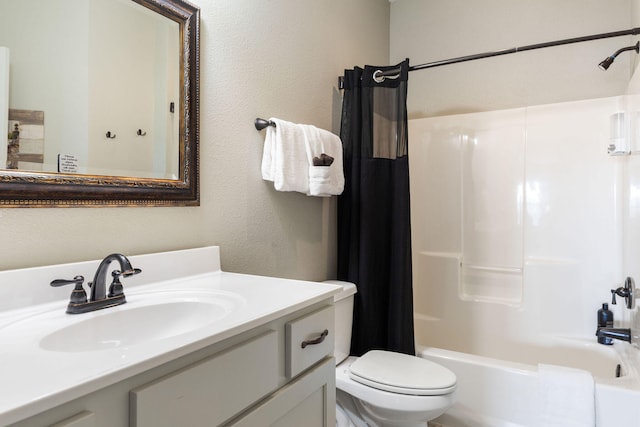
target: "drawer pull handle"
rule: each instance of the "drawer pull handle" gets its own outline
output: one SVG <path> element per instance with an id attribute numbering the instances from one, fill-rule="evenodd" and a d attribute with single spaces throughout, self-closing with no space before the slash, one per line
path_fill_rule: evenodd
<path id="1" fill-rule="evenodd" d="M 327 336 L 329 332 L 326 328 L 319 336 L 313 339 L 304 341 L 301 344 L 301 348 L 305 348 L 306 346 L 311 345 L 319 344 L 323 342 Z"/>

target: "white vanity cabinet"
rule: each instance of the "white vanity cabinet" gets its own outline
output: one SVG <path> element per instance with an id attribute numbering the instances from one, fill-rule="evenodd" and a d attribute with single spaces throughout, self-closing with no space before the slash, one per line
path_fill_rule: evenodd
<path id="1" fill-rule="evenodd" d="M 16 427 L 41 427 L 54 425 L 58 427 L 182 427 L 215 426 L 254 427 L 275 426 L 333 427 L 335 423 L 335 363 L 332 356 L 334 335 L 333 298 L 328 298 L 320 302 L 287 314 L 241 333 L 133 376 L 15 424 Z M 92 363 L 89 352 L 85 363 Z"/>

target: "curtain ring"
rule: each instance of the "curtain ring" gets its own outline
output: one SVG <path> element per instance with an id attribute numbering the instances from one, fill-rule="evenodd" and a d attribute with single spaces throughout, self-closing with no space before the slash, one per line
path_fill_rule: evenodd
<path id="1" fill-rule="evenodd" d="M 398 74 L 392 75 L 380 75 L 383 73 L 382 70 L 376 70 L 373 74 L 372 76 L 373 80 L 377 83 L 382 83 L 386 79 L 398 79 L 400 76 L 400 71 L 398 71 Z"/>
<path id="2" fill-rule="evenodd" d="M 379 75 L 383 72 L 381 70 L 377 70 L 372 74 L 373 79 L 376 83 L 380 83 L 384 82 L 385 78 L 385 76 L 381 76 Z"/>

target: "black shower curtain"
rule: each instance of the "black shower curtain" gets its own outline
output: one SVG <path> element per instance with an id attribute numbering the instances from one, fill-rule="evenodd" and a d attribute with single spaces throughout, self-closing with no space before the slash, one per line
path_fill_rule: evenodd
<path id="1" fill-rule="evenodd" d="M 394 67 L 377 67 L 367 66 L 345 71 L 341 131 L 344 153 L 345 189 L 338 201 L 338 279 L 356 283 L 358 290 L 355 300 L 351 354 L 359 356 L 372 349 L 378 349 L 415 354 L 413 320 L 409 183 L 406 104 L 408 72 L 408 60 Z M 398 70 L 398 75 L 375 81 L 376 71 Z"/>

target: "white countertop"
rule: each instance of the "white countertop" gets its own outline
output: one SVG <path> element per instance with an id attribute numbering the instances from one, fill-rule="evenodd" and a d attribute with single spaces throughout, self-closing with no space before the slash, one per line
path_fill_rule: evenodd
<path id="1" fill-rule="evenodd" d="M 219 268 L 219 254 L 217 246 L 199 249 L 129 257 L 134 267 L 144 265 L 142 274 L 122 280 L 128 304 L 84 314 L 70 315 L 64 313 L 72 287 L 65 287 L 63 292 L 55 291 L 56 299 L 47 303 L 38 300 L 39 304 L 27 304 L 31 299 L 22 295 L 15 304 L 0 305 L 0 380 L 3 385 L 0 389 L 0 425 L 10 424 L 34 415 L 233 336 L 328 298 L 340 291 L 341 287 L 318 283 L 222 272 Z M 108 315 L 112 310 L 124 310 L 142 306 L 151 298 L 164 297 L 171 299 L 176 291 L 188 294 L 221 296 L 231 307 L 226 315 L 220 319 L 186 333 L 134 345 L 116 344 L 112 347 L 95 351 L 53 351 L 40 345 L 43 338 L 53 332 L 93 317 Z M 76 273 L 71 272 L 98 266 L 96 262 L 0 272 L 0 299 L 17 295 L 14 290 L 2 289 L 11 286 L 7 280 L 23 279 L 22 292 L 32 292 L 36 289 L 50 295 L 49 281 L 59 278 L 72 278 Z M 161 281 L 157 280 L 159 271 L 164 271 L 166 276 L 180 276 Z M 37 275 L 37 282 L 26 279 Z M 185 261 L 192 264 L 192 268 L 185 267 Z M 47 277 L 43 284 L 42 277 Z"/>

